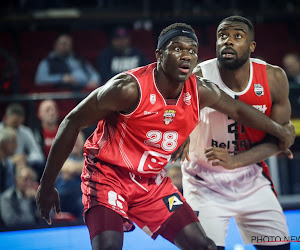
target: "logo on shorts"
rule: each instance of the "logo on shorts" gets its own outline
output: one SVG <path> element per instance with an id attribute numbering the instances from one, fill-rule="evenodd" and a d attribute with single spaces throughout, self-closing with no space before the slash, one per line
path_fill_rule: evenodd
<path id="1" fill-rule="evenodd" d="M 112 208 L 125 214 L 125 212 L 123 210 L 123 205 L 125 201 L 125 199 L 120 195 L 113 191 L 109 191 L 108 194 L 108 202 L 111 206 L 112 204 Z"/>
<path id="2" fill-rule="evenodd" d="M 175 116 L 176 111 L 174 110 L 165 110 L 164 115 L 163 122 L 164 120 L 165 125 L 169 125 L 173 120 L 173 119 Z"/>
<path id="3" fill-rule="evenodd" d="M 178 209 L 183 203 L 181 199 L 179 194 L 177 193 L 175 193 L 171 195 L 163 198 L 163 201 L 167 207 L 170 213 L 171 212 L 172 212 Z"/>

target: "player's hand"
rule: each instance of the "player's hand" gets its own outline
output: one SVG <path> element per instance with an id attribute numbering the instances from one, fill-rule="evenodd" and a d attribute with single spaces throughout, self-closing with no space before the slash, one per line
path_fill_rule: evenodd
<path id="1" fill-rule="evenodd" d="M 295 136 L 295 130 L 294 126 L 290 120 L 289 123 L 284 125 L 283 126 L 283 130 L 284 130 L 281 136 L 282 137 L 278 139 L 280 140 L 279 144 L 279 148 L 289 156 L 291 154 L 287 153 L 288 148 L 289 148 L 294 144 Z"/>
<path id="2" fill-rule="evenodd" d="M 56 213 L 60 213 L 60 204 L 58 192 L 56 188 L 45 188 L 41 185 L 40 185 L 37 190 L 36 199 L 36 203 L 42 218 L 44 218 L 49 225 L 52 223 L 51 220 L 50 213 L 52 208 L 54 208 Z"/>
<path id="3" fill-rule="evenodd" d="M 206 148 L 204 153 L 208 161 L 214 161 L 210 164 L 212 164 L 212 166 L 217 166 L 219 165 L 225 168 L 230 170 L 235 168 L 235 164 L 233 156 L 230 155 L 226 149 L 217 147 L 208 147 L 210 148 Z"/>
<path id="4" fill-rule="evenodd" d="M 173 165 L 180 156 L 180 164 L 182 164 L 185 158 L 189 161 L 190 161 L 189 152 L 190 137 L 188 137 L 185 141 L 172 155 L 170 161 L 171 159 L 171 165 L 172 163 Z"/>

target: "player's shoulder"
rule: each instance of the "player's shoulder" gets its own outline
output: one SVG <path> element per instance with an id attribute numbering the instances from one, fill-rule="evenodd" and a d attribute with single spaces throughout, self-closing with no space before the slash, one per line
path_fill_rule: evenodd
<path id="1" fill-rule="evenodd" d="M 138 89 L 137 79 L 132 75 L 127 73 L 120 73 L 107 82 L 107 87 L 111 87 L 112 88 L 117 92 L 130 95 L 131 92 L 132 94 L 132 91 L 137 91 Z"/>
<path id="2" fill-rule="evenodd" d="M 287 82 L 287 77 L 285 72 L 280 66 L 269 64 L 267 62 L 266 66 L 268 81 L 271 82 L 275 81 L 276 82 Z"/>
<path id="3" fill-rule="evenodd" d="M 157 64 L 156 63 L 152 63 L 147 65 L 139 67 L 126 71 L 125 73 L 132 75 L 135 77 L 141 78 L 146 77 L 151 77 L 152 79 L 153 72 L 156 67 Z"/>
<path id="4" fill-rule="evenodd" d="M 267 63 L 266 65 L 267 73 L 276 74 L 274 75 L 279 76 L 283 74 L 285 75 L 285 72 L 280 66 L 274 65 Z"/>
<path id="5" fill-rule="evenodd" d="M 207 69 L 206 68 L 215 66 L 217 63 L 217 59 L 215 58 L 213 59 L 211 59 L 203 61 L 197 64 L 198 65 L 194 68 L 193 72 L 196 76 L 203 77 L 203 69 Z"/>
<path id="6" fill-rule="evenodd" d="M 120 73 L 109 80 L 106 84 L 102 86 L 97 89 L 95 95 L 99 104 L 99 105 L 103 106 L 103 102 L 105 105 L 109 105 L 113 106 L 115 111 L 119 111 L 127 113 L 132 111 L 136 106 L 139 100 L 140 95 L 139 91 L 139 87 L 136 79 L 132 75 L 125 73 Z"/>
<path id="7" fill-rule="evenodd" d="M 270 88 L 271 93 L 273 93 L 273 95 L 277 95 L 277 92 L 280 93 L 280 91 L 284 91 L 285 89 L 289 89 L 289 83 L 285 71 L 279 66 L 267 63 L 266 62 L 266 67 L 268 83 Z"/>
<path id="8" fill-rule="evenodd" d="M 207 93 L 216 92 L 218 88 L 218 86 L 214 83 L 207 79 L 199 76 L 196 76 L 198 85 L 198 90 L 200 94 L 202 97 L 202 99 L 204 94 L 204 97 Z"/>
<path id="9" fill-rule="evenodd" d="M 260 65 L 264 65 L 266 68 L 268 81 L 272 83 L 274 81 L 282 81 L 286 79 L 286 74 L 284 70 L 279 66 L 268 63 L 265 61 L 261 59 L 257 58 L 250 58 L 251 62 Z"/>

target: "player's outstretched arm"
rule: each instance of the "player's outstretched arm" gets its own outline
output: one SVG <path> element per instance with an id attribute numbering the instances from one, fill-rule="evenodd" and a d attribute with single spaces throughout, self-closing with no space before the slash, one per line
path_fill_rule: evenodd
<path id="1" fill-rule="evenodd" d="M 250 165 L 258 163 L 264 160 L 277 153 L 281 152 L 276 142 L 277 140 L 273 142 L 270 140 L 266 140 L 254 146 L 246 151 L 233 155 L 229 154 L 228 150 L 223 148 L 215 147 L 209 147 L 205 149 L 205 155 L 208 161 L 211 161 L 212 166 L 221 166 L 227 169 L 233 169 Z M 288 148 L 285 152 L 290 159 L 293 157 L 292 153 Z"/>
<path id="2" fill-rule="evenodd" d="M 249 105 L 242 102 L 234 99 L 229 96 L 223 91 L 217 88 L 214 84 L 209 81 L 205 79 L 199 79 L 199 95 L 201 108 L 206 107 L 210 107 L 229 116 L 234 120 L 246 126 L 254 128 L 260 130 L 264 131 L 280 139 L 280 146 L 281 150 L 285 150 L 291 146 L 294 142 L 295 137 L 294 132 L 288 127 L 281 125 L 276 122 L 272 120 L 267 116 L 260 112 Z"/>
<path id="3" fill-rule="evenodd" d="M 47 160 L 45 169 L 41 179 L 36 198 L 37 205 L 42 215 L 48 223 L 51 223 L 49 214 L 53 206 L 58 213 L 59 210 L 59 204 L 57 191 L 54 187 L 55 182 L 61 168 L 71 152 L 77 137 L 80 130 L 96 123 L 112 113 L 117 112 L 130 112 L 135 108 L 139 100 L 139 91 L 138 86 L 134 78 L 129 75 L 124 74 L 120 74 L 109 81 L 103 86 L 95 90 L 72 110 L 64 119 L 60 125 L 56 136 L 52 146 Z"/>

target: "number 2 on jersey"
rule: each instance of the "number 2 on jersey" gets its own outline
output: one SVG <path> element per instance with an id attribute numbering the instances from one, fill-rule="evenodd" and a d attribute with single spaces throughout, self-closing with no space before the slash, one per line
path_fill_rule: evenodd
<path id="1" fill-rule="evenodd" d="M 155 130 L 149 130 L 146 135 L 149 139 L 143 142 L 146 144 L 159 148 L 161 147 L 163 150 L 168 151 L 172 151 L 177 147 L 178 133 L 174 131 L 168 131 L 163 134 L 162 133 L 161 131 Z M 159 144 L 161 140 L 162 140 L 161 144 Z"/>

